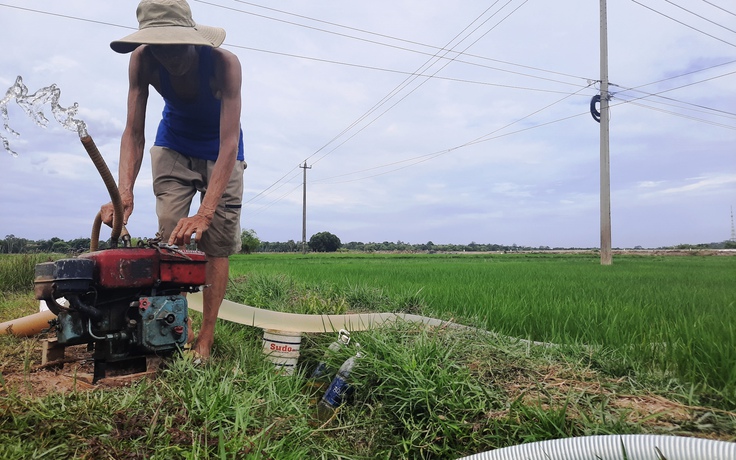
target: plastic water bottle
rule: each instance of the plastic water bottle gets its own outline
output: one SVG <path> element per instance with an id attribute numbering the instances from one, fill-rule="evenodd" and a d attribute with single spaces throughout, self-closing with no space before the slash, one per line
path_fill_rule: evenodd
<path id="1" fill-rule="evenodd" d="M 350 390 L 349 377 L 355 366 L 357 361 L 362 356 L 359 351 L 356 355 L 346 360 L 342 365 L 323 396 L 317 405 L 317 418 L 323 422 L 328 420 L 334 414 L 336 410 L 343 402 L 345 397 L 349 394 Z"/>
<path id="2" fill-rule="evenodd" d="M 328 350 L 326 352 L 322 361 L 318 365 L 309 378 L 315 380 L 323 376 L 328 372 L 327 363 L 327 359 L 330 354 L 334 354 L 336 352 L 342 347 L 348 345 L 350 341 L 350 334 L 346 329 L 341 329 L 338 334 L 338 338 L 328 346 Z"/>

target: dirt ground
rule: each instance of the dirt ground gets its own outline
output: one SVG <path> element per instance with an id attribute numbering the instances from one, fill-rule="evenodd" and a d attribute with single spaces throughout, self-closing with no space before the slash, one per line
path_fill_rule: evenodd
<path id="1" fill-rule="evenodd" d="M 12 391 L 22 396 L 31 398 L 42 397 L 52 392 L 63 393 L 127 386 L 140 379 L 155 377 L 156 372 L 162 361 L 158 358 L 150 358 L 148 364 L 148 369 L 144 372 L 111 371 L 107 373 L 106 377 L 93 384 L 94 361 L 92 357 L 92 352 L 87 350 L 87 345 L 78 345 L 65 348 L 63 358 L 54 360 L 45 365 L 41 364 L 43 344 L 40 340 L 33 344 L 32 350 L 28 351 L 29 357 L 22 361 L 10 358 L 10 362 L 6 361 L 0 369 L 4 381 L 0 391 L 0 395 Z"/>

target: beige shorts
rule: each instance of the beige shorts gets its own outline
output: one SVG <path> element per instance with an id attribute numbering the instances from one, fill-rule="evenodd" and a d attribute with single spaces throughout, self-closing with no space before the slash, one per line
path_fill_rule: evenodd
<path id="1" fill-rule="evenodd" d="M 184 156 L 173 150 L 154 145 L 151 149 L 151 155 L 154 193 L 156 197 L 156 210 L 159 221 L 159 229 L 163 236 L 163 241 L 166 242 L 179 220 L 189 216 L 192 199 L 196 193 L 200 191 L 200 204 L 205 195 L 215 162 L 207 160 Z M 244 161 L 237 161 L 208 230 L 202 234 L 198 249 L 212 257 L 227 257 L 240 251 L 241 247 L 240 231 L 240 219 L 242 203 Z"/>

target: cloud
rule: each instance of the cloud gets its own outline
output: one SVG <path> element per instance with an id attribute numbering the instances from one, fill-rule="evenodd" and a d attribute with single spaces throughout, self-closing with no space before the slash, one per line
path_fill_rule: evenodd
<path id="1" fill-rule="evenodd" d="M 659 189 L 645 193 L 641 197 L 652 198 L 662 196 L 678 196 L 683 195 L 696 196 L 733 193 L 736 185 L 736 174 L 709 173 L 701 176 L 690 178 L 686 178 L 678 184 L 666 183 L 661 182 L 657 183 L 652 182 L 647 188 L 657 188 Z"/>

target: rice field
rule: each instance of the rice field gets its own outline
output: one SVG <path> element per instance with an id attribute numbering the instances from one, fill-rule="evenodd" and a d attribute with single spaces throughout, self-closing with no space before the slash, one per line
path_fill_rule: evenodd
<path id="1" fill-rule="evenodd" d="M 644 367 L 649 370 L 673 375 L 714 390 L 734 404 L 736 399 L 736 256 L 616 256 L 612 266 L 601 266 L 598 254 L 362 254 L 258 254 L 234 257 L 230 276 L 248 274 L 285 274 L 301 282 L 327 286 L 338 286 L 349 291 L 372 290 L 398 300 L 390 308 L 421 309 L 424 315 L 447 319 L 514 337 L 559 344 L 583 344 L 610 348 L 621 354 L 622 366 Z"/>

